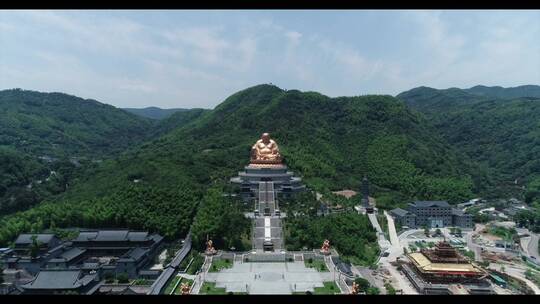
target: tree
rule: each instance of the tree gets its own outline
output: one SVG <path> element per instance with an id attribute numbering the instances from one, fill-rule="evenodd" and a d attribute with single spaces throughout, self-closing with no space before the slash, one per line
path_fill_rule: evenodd
<path id="1" fill-rule="evenodd" d="M 367 292 L 368 288 L 371 286 L 368 280 L 361 277 L 357 277 L 354 281 L 359 287 L 359 292 Z"/>
<path id="2" fill-rule="evenodd" d="M 461 237 L 462 235 L 462 230 L 460 228 L 456 228 L 455 233 L 458 237 Z"/>
<path id="3" fill-rule="evenodd" d="M 394 287 L 389 283 L 385 283 L 384 285 L 387 291 L 387 294 L 391 295 L 395 295 L 396 293 L 396 291 Z"/>
<path id="4" fill-rule="evenodd" d="M 114 282 L 114 275 L 112 273 L 108 272 L 104 274 L 104 276 L 106 283 L 110 283 Z"/>
<path id="5" fill-rule="evenodd" d="M 424 235 L 425 233 L 426 237 L 429 237 L 430 235 L 430 231 L 428 227 L 426 226 L 424 226 Z"/>
<path id="6" fill-rule="evenodd" d="M 32 242 L 30 246 L 30 255 L 32 258 L 36 258 L 39 252 L 40 247 L 40 243 L 37 239 L 37 235 L 32 235 L 31 238 Z"/>
<path id="7" fill-rule="evenodd" d="M 117 277 L 119 283 L 128 283 L 129 281 L 129 277 L 127 273 L 120 273 Z"/>
<path id="8" fill-rule="evenodd" d="M 438 227 L 435 232 L 436 235 L 439 236 L 443 233 L 441 231 Z"/>
<path id="9" fill-rule="evenodd" d="M 380 292 L 379 288 L 375 287 L 370 287 L 368 288 L 366 293 L 369 295 L 376 295 L 380 294 Z"/>

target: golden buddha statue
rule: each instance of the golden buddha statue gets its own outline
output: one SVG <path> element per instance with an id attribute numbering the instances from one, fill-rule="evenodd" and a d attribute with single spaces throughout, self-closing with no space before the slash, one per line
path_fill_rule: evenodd
<path id="1" fill-rule="evenodd" d="M 281 164 L 282 158 L 277 144 L 274 140 L 270 139 L 269 133 L 263 133 L 261 137 L 253 146 L 251 152 L 251 164 Z"/>

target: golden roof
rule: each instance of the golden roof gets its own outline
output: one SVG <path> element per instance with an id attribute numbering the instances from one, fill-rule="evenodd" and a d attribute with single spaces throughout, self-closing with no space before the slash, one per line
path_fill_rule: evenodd
<path id="1" fill-rule="evenodd" d="M 415 252 L 408 255 L 410 259 L 417 267 L 423 271 L 436 271 L 459 272 L 466 272 L 481 273 L 484 272 L 473 265 L 469 263 L 462 264 L 454 263 L 433 263 L 423 254 L 419 252 Z"/>

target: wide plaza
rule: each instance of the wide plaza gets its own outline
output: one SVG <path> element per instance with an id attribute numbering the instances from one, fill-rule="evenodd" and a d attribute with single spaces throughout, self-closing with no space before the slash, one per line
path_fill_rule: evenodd
<path id="1" fill-rule="evenodd" d="M 233 267 L 219 272 L 209 272 L 205 274 L 205 282 L 215 282 L 217 288 L 225 288 L 226 292 L 256 294 L 283 294 L 304 293 L 307 291 L 314 292 L 315 288 L 324 286 L 322 282 L 334 282 L 336 273 L 330 271 L 320 272 L 315 269 L 306 267 L 303 261 L 295 261 L 293 262 L 264 262 L 234 263 Z M 337 289 L 336 293 L 341 293 Z"/>

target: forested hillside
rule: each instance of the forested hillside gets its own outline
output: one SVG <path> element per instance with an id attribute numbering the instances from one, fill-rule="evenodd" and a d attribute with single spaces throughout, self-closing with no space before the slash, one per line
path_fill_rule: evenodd
<path id="1" fill-rule="evenodd" d="M 485 194 L 497 196 L 509 191 L 516 193 L 520 191 L 520 187 L 540 174 L 540 97 L 517 97 L 517 95 L 530 96 L 538 96 L 539 86 L 527 86 L 505 89 L 498 87 L 491 88 L 478 86 L 467 90 L 454 89 L 440 90 L 422 87 L 402 93 L 397 96 L 415 109 L 423 113 L 430 122 L 444 137 L 451 145 L 467 154 L 470 158 L 489 171 L 491 176 L 497 181 Z"/>
<path id="2" fill-rule="evenodd" d="M 18 150 L 37 155 L 45 155 L 53 157 L 70 156 L 98 156 L 124 150 L 128 147 L 146 138 L 151 122 L 112 106 L 95 101 L 81 98 L 61 93 L 45 93 L 15 89 L 0 91 L 0 127 L 3 131 L 0 135 L 0 145 L 12 146 Z"/>
<path id="3" fill-rule="evenodd" d="M 133 114 L 143 117 L 158 120 L 164 119 L 169 117 L 175 113 L 180 112 L 186 111 L 189 109 L 175 108 L 167 109 L 163 109 L 156 107 L 148 107 L 144 108 L 121 108 L 124 110 Z"/>
<path id="4" fill-rule="evenodd" d="M 23 210 L 49 196 L 63 192 L 75 174 L 76 169 L 79 170 L 95 161 L 115 155 L 129 147 L 141 142 L 149 137 L 152 125 L 150 121 L 125 112 L 112 106 L 61 93 L 44 93 L 17 89 L 0 91 L 0 185 L 0 215 L 18 210 Z"/>
<path id="5" fill-rule="evenodd" d="M 452 202 L 458 202 L 471 197 L 474 184 L 481 186 L 485 178 L 480 171 L 437 135 L 421 116 L 410 111 L 403 102 L 390 96 L 370 96 L 330 98 L 315 92 L 285 91 L 272 85 L 260 85 L 238 92 L 211 111 L 203 111 L 183 121 L 184 125 L 132 149 L 89 170 L 65 193 L 28 211 L 1 218 L 0 243 L 10 240 L 20 231 L 39 230 L 53 224 L 61 226 L 80 225 L 81 219 L 94 225 L 125 226 L 159 231 L 169 237 L 185 234 L 191 222 L 192 215 L 203 196 L 209 186 L 226 187 L 229 178 L 248 163 L 250 148 L 263 132 L 269 131 L 279 145 L 289 167 L 302 177 L 310 188 L 322 191 L 350 188 L 358 189 L 363 175 L 368 176 L 381 205 L 388 207 L 414 199 L 446 199 Z M 183 206 L 170 211 L 172 204 Z M 174 196 L 189 190 L 189 195 Z"/>
<path id="6" fill-rule="evenodd" d="M 472 94 L 477 95 L 493 98 L 506 99 L 510 99 L 524 97 L 535 97 L 540 98 L 540 85 L 526 85 L 515 87 L 505 88 L 498 86 L 491 87 L 479 85 L 468 89 L 465 89 L 465 91 Z"/>

